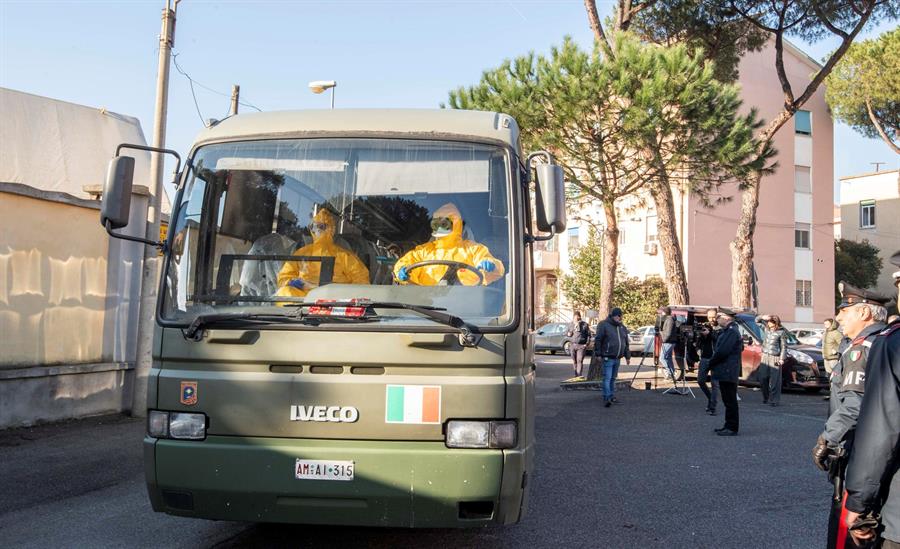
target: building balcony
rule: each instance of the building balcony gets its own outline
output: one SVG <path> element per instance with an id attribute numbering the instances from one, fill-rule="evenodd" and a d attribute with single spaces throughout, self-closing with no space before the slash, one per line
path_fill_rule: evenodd
<path id="1" fill-rule="evenodd" d="M 549 271 L 556 270 L 559 266 L 559 251 L 552 251 L 536 250 L 534 253 L 534 267 L 535 271 Z"/>

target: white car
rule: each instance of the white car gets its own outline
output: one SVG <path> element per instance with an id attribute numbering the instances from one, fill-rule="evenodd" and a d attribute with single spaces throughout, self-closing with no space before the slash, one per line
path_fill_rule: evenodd
<path id="1" fill-rule="evenodd" d="M 795 336 L 799 342 L 806 345 L 817 346 L 821 344 L 824 334 L 824 329 L 796 329 L 791 331 Z"/>
<path id="2" fill-rule="evenodd" d="M 630 352 L 634 355 L 640 355 L 645 353 L 652 354 L 653 350 L 653 343 L 655 332 L 655 326 L 644 326 L 631 331 L 628 336 Z"/>

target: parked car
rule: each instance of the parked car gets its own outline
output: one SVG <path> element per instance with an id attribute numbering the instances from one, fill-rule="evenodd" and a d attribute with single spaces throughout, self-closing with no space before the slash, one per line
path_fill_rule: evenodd
<path id="1" fill-rule="evenodd" d="M 813 346 L 820 346 L 824 335 L 824 329 L 796 329 L 790 331 L 800 343 L 803 344 Z"/>
<path id="2" fill-rule="evenodd" d="M 567 334 L 569 323 L 550 323 L 542 326 L 534 333 L 534 352 L 546 351 L 551 354 L 562 353 L 568 355 L 570 346 Z M 586 354 L 592 353 L 593 349 L 593 328 L 590 335 L 586 349 Z"/>
<path id="3" fill-rule="evenodd" d="M 815 393 L 830 386 L 824 367 L 824 362 L 821 349 L 814 346 L 801 344 L 794 335 L 788 332 L 788 351 L 787 358 L 782 366 L 782 383 L 784 389 L 800 389 Z M 744 349 L 742 355 L 742 369 L 740 383 L 749 386 L 759 386 L 758 371 L 762 353 L 762 333 L 755 321 L 755 314 L 747 312 L 736 314 L 736 322 L 744 343 Z M 697 314 L 701 321 L 707 310 L 715 307 L 705 306 L 671 306 L 679 326 L 694 324 L 694 314 Z"/>
<path id="4" fill-rule="evenodd" d="M 629 333 L 629 346 L 631 354 L 636 356 L 645 354 L 652 354 L 653 350 L 653 341 L 655 334 L 655 326 L 644 326 L 634 330 Z"/>

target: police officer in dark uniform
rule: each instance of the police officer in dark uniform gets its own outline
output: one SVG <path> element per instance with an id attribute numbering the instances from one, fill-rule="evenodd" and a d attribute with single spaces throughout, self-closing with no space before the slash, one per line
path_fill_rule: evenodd
<path id="1" fill-rule="evenodd" d="M 868 353 L 875 336 L 885 328 L 884 322 L 887 312 L 884 306 L 890 298 L 874 292 L 857 288 L 842 281 L 838 286 L 843 299 L 838 308 L 837 320 L 841 323 L 845 336 L 852 342 L 844 351 L 833 371 L 839 376 L 839 385 L 830 402 L 831 412 L 812 452 L 815 465 L 827 473 L 835 488 L 831 506 L 828 534 L 828 547 L 843 547 L 848 537 L 846 529 L 841 529 L 844 491 L 844 475 L 848 457 L 851 453 L 860 406 L 865 389 L 866 366 Z"/>
<path id="2" fill-rule="evenodd" d="M 843 526 L 850 529 L 851 536 L 859 543 L 873 542 L 886 549 L 900 549 L 900 438 L 900 321 L 896 320 L 877 335 L 870 350 L 867 371 L 867 390 L 861 406 L 854 447 L 847 469 L 847 496 L 845 505 L 847 512 Z M 900 269 L 892 274 L 900 303 Z M 900 268 L 900 250 L 891 257 L 892 264 Z"/>

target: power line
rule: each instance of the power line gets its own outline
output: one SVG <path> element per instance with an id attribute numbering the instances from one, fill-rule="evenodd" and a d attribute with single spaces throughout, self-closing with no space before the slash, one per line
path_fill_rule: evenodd
<path id="1" fill-rule="evenodd" d="M 205 120 L 201 112 L 194 88 L 195 85 L 217 95 L 230 98 L 232 94 L 227 94 L 205 85 L 193 79 L 187 72 L 183 70 L 177 60 L 177 58 L 180 53 L 173 53 L 173 62 L 177 71 L 188 80 L 196 110 L 200 118 L 203 125 L 206 126 Z M 254 109 L 259 112 L 263 110 L 255 105 L 245 101 L 239 101 L 238 104 Z"/>

